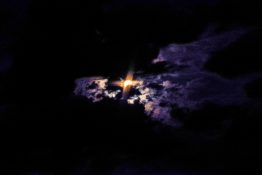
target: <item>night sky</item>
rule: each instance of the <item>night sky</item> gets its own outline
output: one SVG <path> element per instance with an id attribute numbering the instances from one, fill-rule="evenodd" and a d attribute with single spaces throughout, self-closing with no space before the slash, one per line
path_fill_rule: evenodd
<path id="1" fill-rule="evenodd" d="M 258 2 L 252 1 L 224 0 L 104 0 L 100 1 L 38 0 L 0 0 L 0 174 L 7 175 L 145 175 L 208 175 L 261 174 L 261 151 L 262 83 L 262 42 L 262 9 Z M 97 92 L 98 87 L 89 87 L 90 77 L 102 77 L 110 81 L 117 81 L 126 76 L 131 66 L 135 73 L 134 78 L 145 83 L 137 89 L 133 88 L 129 95 L 138 98 L 138 103 L 130 104 L 119 98 L 107 98 L 103 89 L 103 99 L 94 103 L 89 97 L 93 97 L 88 88 Z M 148 95 L 145 103 L 141 100 L 146 88 L 154 89 L 154 93 Z M 156 110 L 146 109 L 152 101 L 157 104 Z M 137 90 L 142 94 L 134 96 Z"/>

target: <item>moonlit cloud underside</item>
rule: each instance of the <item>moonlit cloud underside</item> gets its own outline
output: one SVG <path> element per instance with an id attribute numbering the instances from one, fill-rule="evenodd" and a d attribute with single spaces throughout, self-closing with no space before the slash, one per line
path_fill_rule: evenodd
<path id="1" fill-rule="evenodd" d="M 247 32 L 243 30 L 232 30 L 218 35 L 206 37 L 194 42 L 186 44 L 171 44 L 166 47 L 161 49 L 157 58 L 152 61 L 152 65 L 163 61 L 170 65 L 175 65 L 177 68 L 171 68 L 159 74 L 141 75 L 135 76 L 136 81 L 140 82 L 133 87 L 137 92 L 125 99 L 128 104 L 140 104 L 144 106 L 145 114 L 149 116 L 154 120 L 158 120 L 165 124 L 175 127 L 179 127 L 183 124 L 176 119 L 175 112 L 176 109 L 194 110 L 199 109 L 205 104 L 210 103 L 220 105 L 241 105 L 250 101 L 245 92 L 244 87 L 245 84 L 261 76 L 260 73 L 233 80 L 229 80 L 222 77 L 217 74 L 206 71 L 201 67 L 209 60 L 213 53 L 222 49 L 237 41 L 240 37 Z M 87 77 L 76 80 L 76 87 L 74 93 L 77 95 L 84 96 L 93 102 L 98 102 L 106 98 L 117 100 L 120 100 L 122 90 L 120 88 L 116 90 L 110 90 L 109 86 L 110 84 L 109 79 L 102 77 Z"/>

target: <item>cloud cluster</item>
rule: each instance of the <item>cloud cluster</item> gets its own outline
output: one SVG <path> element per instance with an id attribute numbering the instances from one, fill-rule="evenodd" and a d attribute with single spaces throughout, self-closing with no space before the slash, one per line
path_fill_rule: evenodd
<path id="1" fill-rule="evenodd" d="M 158 58 L 153 60 L 153 64 L 164 61 L 172 67 L 163 72 L 158 74 L 142 75 L 135 76 L 140 83 L 134 87 L 136 91 L 127 98 L 127 103 L 131 105 L 137 103 L 144 106 L 145 113 L 153 119 L 174 127 L 179 127 L 183 124 L 177 120 L 175 115 L 172 115 L 176 109 L 196 110 L 209 103 L 220 105 L 241 105 L 245 103 L 249 100 L 245 92 L 244 87 L 246 80 L 251 80 L 257 77 L 255 74 L 244 79 L 229 80 L 222 77 L 217 74 L 204 70 L 203 66 L 208 60 L 214 52 L 218 51 L 228 46 L 247 32 L 244 30 L 233 30 L 231 31 L 201 39 L 192 43 L 186 44 L 173 44 L 161 49 Z M 102 77 L 89 77 L 76 80 L 76 85 L 75 94 L 84 96 L 96 103 L 104 98 L 111 98 L 119 101 L 121 94 L 121 89 L 112 91 L 108 90 L 108 86 L 109 80 Z"/>

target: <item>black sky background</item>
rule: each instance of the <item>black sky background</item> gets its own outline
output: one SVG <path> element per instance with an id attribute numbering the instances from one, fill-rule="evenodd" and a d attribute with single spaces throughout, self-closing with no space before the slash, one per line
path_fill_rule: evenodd
<path id="1" fill-rule="evenodd" d="M 213 28 L 215 33 L 237 27 L 247 28 L 252 31 L 235 44 L 216 54 L 206 66 L 207 70 L 215 72 L 227 78 L 234 78 L 262 70 L 261 59 L 261 18 L 262 13 L 260 3 L 255 1 L 219 0 L 173 0 L 132 1 L 128 0 L 106 0 L 98 2 L 65 1 L 59 0 L 45 1 L 15 0 L 7 1 L 1 0 L 0 5 L 0 128 L 1 145 L 0 150 L 0 174 L 89 174 L 111 174 L 112 170 L 124 164 L 140 167 L 147 166 L 160 172 L 169 170 L 174 173 L 179 172 L 218 174 L 232 174 L 236 173 L 255 174 L 259 172 L 260 147 L 261 99 L 261 78 L 247 86 L 248 95 L 258 102 L 251 107 L 229 107 L 223 108 L 210 105 L 200 111 L 186 113 L 177 111 L 177 117 L 189 118 L 184 128 L 180 130 L 166 127 L 151 121 L 143 113 L 141 106 L 127 106 L 118 102 L 106 101 L 100 104 L 92 104 L 86 100 L 73 95 L 74 80 L 80 77 L 99 75 L 116 78 L 124 77 L 131 63 L 135 63 L 135 69 L 153 73 L 161 70 L 161 67 L 152 67 L 149 62 L 156 57 L 160 48 L 171 43 L 184 43 L 194 41 L 205 31 Z"/>

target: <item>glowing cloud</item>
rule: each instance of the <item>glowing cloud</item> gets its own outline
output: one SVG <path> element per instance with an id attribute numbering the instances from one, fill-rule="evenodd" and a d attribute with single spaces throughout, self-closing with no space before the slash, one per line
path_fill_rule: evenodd
<path id="1" fill-rule="evenodd" d="M 181 127 L 182 123 L 176 120 L 176 116 L 171 115 L 173 110 L 180 109 L 193 110 L 201 108 L 204 104 L 211 103 L 218 105 L 241 105 L 251 100 L 247 96 L 244 89 L 245 84 L 261 76 L 261 74 L 257 74 L 248 76 L 234 80 L 229 80 L 222 77 L 217 74 L 209 72 L 203 69 L 203 66 L 208 60 L 214 52 L 222 49 L 234 42 L 244 34 L 245 30 L 237 30 L 223 33 L 196 41 L 192 43 L 184 44 L 173 44 L 161 49 L 158 58 L 152 61 L 155 63 L 163 61 L 170 65 L 182 66 L 180 68 L 169 68 L 164 72 L 157 74 L 135 76 L 135 72 L 129 71 L 124 81 L 123 80 L 110 83 L 109 80 L 102 77 L 93 77 L 83 78 L 76 81 L 76 85 L 75 94 L 87 97 L 94 102 L 100 101 L 104 98 L 111 98 L 117 100 L 125 100 L 129 104 L 140 104 L 144 106 L 145 114 L 149 116 L 154 120 L 158 120 L 165 124 L 175 127 Z M 120 88 L 113 91 L 107 89 L 109 83 Z M 129 95 L 130 88 L 136 89 L 136 93 Z M 122 97 L 120 94 L 122 91 Z"/>

